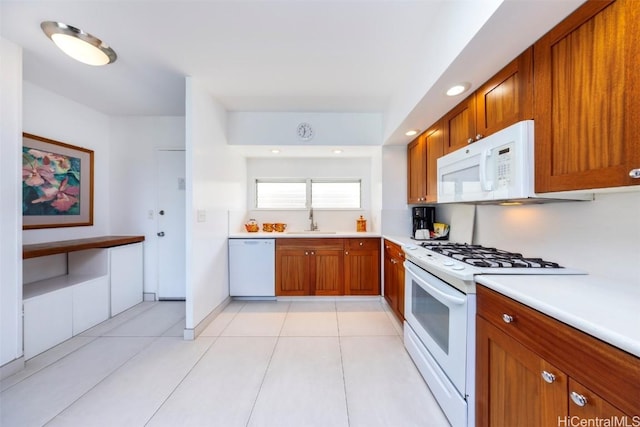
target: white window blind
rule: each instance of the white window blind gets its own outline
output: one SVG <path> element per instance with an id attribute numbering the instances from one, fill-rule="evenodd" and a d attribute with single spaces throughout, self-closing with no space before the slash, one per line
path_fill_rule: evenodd
<path id="1" fill-rule="evenodd" d="M 306 207 L 306 188 L 307 186 L 305 181 L 296 182 L 288 181 L 270 181 L 256 180 L 256 207 L 267 209 L 293 209 Z"/>
<path id="2" fill-rule="evenodd" d="M 310 179 L 295 181 L 297 180 L 257 179 L 256 184 L 256 209 L 303 209 L 309 207 L 331 209 L 359 209 L 361 205 L 361 181 L 356 179 L 348 179 L 316 180 Z"/>
<path id="3" fill-rule="evenodd" d="M 311 206 L 315 208 L 328 208 L 359 209 L 361 205 L 360 181 L 342 182 L 319 182 L 311 180 L 311 196 L 312 202 Z"/>

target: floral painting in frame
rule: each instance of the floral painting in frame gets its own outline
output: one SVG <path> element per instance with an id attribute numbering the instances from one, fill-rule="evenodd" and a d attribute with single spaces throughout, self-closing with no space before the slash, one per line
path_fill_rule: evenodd
<path id="1" fill-rule="evenodd" d="M 22 168 L 22 201 L 23 229 L 31 229 L 82 226 L 93 226 L 93 151 L 79 147 L 26 133 L 23 133 Z"/>

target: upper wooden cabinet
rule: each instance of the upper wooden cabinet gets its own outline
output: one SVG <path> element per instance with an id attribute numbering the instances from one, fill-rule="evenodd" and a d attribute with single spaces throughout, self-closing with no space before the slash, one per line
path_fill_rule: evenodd
<path id="1" fill-rule="evenodd" d="M 640 44 L 637 39 L 640 32 L 640 8 L 635 0 L 619 0 L 614 2 L 604 1 L 589 1 L 534 44 L 535 108 L 535 159 L 536 165 L 535 192 L 560 191 L 638 185 L 640 180 L 629 177 L 632 170 L 640 167 L 640 103 L 638 99 L 640 92 Z"/>
<path id="2" fill-rule="evenodd" d="M 425 133 L 426 159 L 426 178 L 425 189 L 426 187 L 425 201 L 429 203 L 433 203 L 437 202 L 437 159 L 444 155 L 444 145 L 443 122 L 439 121 L 429 129 Z"/>
<path id="3" fill-rule="evenodd" d="M 476 137 L 476 110 L 475 93 L 467 98 L 451 110 L 441 119 L 443 128 L 444 146 L 447 153 L 454 151 L 474 141 Z"/>
<path id="4" fill-rule="evenodd" d="M 485 137 L 520 121 L 533 118 L 533 48 L 530 47 L 496 74 L 477 90 L 475 94 L 476 106 L 476 137 Z"/>
<path id="5" fill-rule="evenodd" d="M 444 143 L 443 122 L 439 121 L 420 135 L 408 145 L 408 150 L 407 154 L 408 162 L 408 196 L 407 200 L 409 204 L 432 203 L 437 202 L 437 159 L 444 154 Z"/>
<path id="6" fill-rule="evenodd" d="M 407 202 L 410 204 L 424 203 L 426 200 L 426 167 L 427 163 L 426 150 L 426 142 L 425 135 L 421 133 L 415 140 L 408 144 L 407 151 L 407 168 L 408 172 L 407 189 Z"/>

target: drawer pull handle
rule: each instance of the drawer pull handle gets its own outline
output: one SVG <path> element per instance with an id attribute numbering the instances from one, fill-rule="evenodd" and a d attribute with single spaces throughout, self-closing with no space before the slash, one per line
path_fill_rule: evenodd
<path id="1" fill-rule="evenodd" d="M 634 179 L 636 179 L 640 178 L 640 169 L 633 169 L 629 172 L 629 176 Z"/>
<path id="2" fill-rule="evenodd" d="M 554 382 L 556 378 L 555 375 L 547 371 L 542 371 L 541 375 L 545 382 L 549 383 L 550 384 Z"/>
<path id="3" fill-rule="evenodd" d="M 587 403 L 587 398 L 584 396 L 574 391 L 572 392 L 571 392 L 570 396 L 573 402 L 577 405 L 581 407 L 584 407 Z"/>
<path id="4" fill-rule="evenodd" d="M 363 242 L 359 242 L 359 246 L 363 246 Z"/>
<path id="5" fill-rule="evenodd" d="M 502 317 L 503 321 L 508 324 L 509 324 L 514 322 L 514 318 L 510 315 L 506 314 L 503 314 Z"/>

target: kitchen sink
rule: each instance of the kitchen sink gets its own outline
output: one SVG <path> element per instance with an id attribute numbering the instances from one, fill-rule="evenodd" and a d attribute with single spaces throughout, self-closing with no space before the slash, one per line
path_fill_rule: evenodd
<path id="1" fill-rule="evenodd" d="M 336 232 L 334 231 L 326 231 L 314 230 L 312 231 L 287 231 L 286 234 L 336 234 Z"/>

